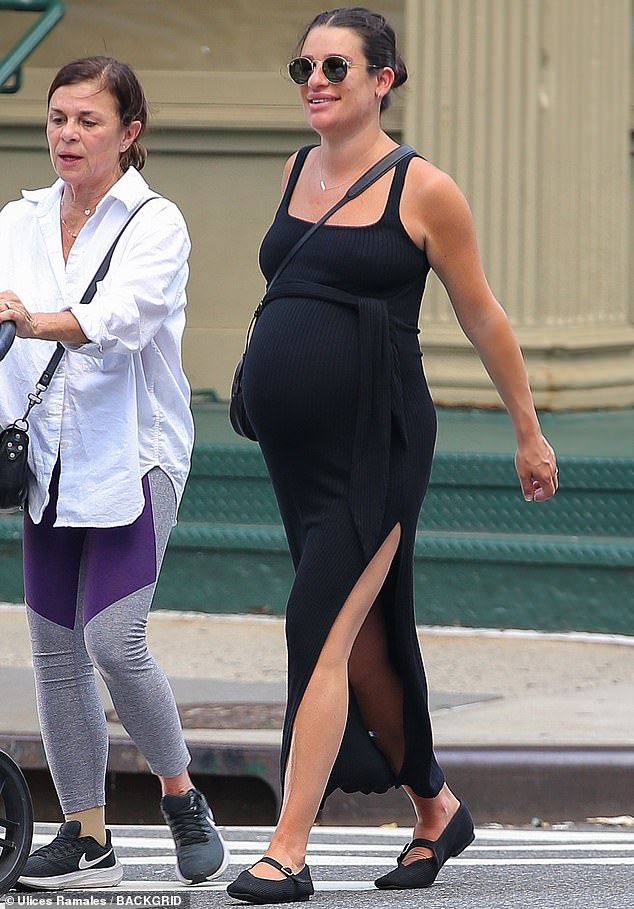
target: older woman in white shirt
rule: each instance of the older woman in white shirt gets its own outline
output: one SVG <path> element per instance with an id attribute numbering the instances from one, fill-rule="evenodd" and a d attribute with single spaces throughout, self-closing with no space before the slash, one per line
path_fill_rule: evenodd
<path id="1" fill-rule="evenodd" d="M 121 721 L 162 783 L 161 809 L 176 841 L 178 878 L 193 884 L 221 874 L 228 862 L 228 852 L 202 794 L 194 788 L 186 768 L 190 761 L 169 683 L 147 650 L 145 626 L 161 563 L 188 473 L 193 439 L 190 391 L 181 363 L 190 241 L 184 220 L 176 205 L 153 192 L 139 173 L 147 155 L 139 140 L 147 122 L 147 103 L 134 71 L 110 57 L 92 57 L 70 62 L 57 73 L 48 94 L 47 138 L 52 165 L 59 179 L 49 188 L 27 192 L 0 211 L 0 321 L 14 321 L 18 335 L 0 369 L 0 425 L 8 424 L 24 413 L 26 399 L 59 341 L 66 350 L 42 403 L 30 416 L 30 484 L 23 540 L 26 602 L 33 647 L 39 717 L 48 760 L 66 820 L 54 841 L 31 854 L 20 882 L 33 890 L 116 885 L 123 877 L 105 826 L 105 777 L 108 745 L 107 728 L 92 669 L 95 665 L 106 682 Z M 109 270 L 88 306 L 78 303 L 113 241 L 134 210 L 149 199 L 119 240 Z"/>

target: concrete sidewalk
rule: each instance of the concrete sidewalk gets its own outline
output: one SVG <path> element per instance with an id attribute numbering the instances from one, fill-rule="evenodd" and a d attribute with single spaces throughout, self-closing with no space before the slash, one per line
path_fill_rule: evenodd
<path id="1" fill-rule="evenodd" d="M 450 784 L 469 802 L 478 822 L 528 823 L 535 816 L 554 821 L 634 814 L 634 638 L 580 634 L 565 635 L 472 629 L 420 628 L 419 635 L 428 675 L 436 748 Z M 270 617 L 211 615 L 196 613 L 156 612 L 151 615 L 149 631 L 150 648 L 170 678 L 180 708 L 195 772 L 228 774 L 257 773 L 279 794 L 277 767 L 285 688 L 285 646 L 282 620 Z M 43 757 L 38 730 L 26 620 L 22 607 L 0 605 L 0 745 L 26 767 L 42 765 Z M 409 822 L 409 808 L 401 791 L 379 796 L 349 796 L 338 792 L 327 801 L 322 820 L 327 823 Z M 120 726 L 104 689 L 104 705 L 111 723 L 111 767 L 143 772 L 146 766 Z"/>

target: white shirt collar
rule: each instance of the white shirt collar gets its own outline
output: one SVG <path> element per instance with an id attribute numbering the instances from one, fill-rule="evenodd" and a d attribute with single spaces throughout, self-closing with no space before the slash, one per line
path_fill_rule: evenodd
<path id="1" fill-rule="evenodd" d="M 148 185 L 146 181 L 134 167 L 130 167 L 108 191 L 99 203 L 100 205 L 110 198 L 122 202 L 127 211 L 131 212 L 147 195 Z M 41 213 L 48 213 L 53 207 L 59 203 L 64 184 L 61 179 L 57 179 L 51 186 L 35 190 L 22 189 L 22 197 L 26 200 L 32 202 L 41 207 Z"/>

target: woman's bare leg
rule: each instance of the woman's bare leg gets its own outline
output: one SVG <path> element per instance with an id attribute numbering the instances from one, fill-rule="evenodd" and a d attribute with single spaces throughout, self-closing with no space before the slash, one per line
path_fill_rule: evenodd
<path id="1" fill-rule="evenodd" d="M 376 603 L 369 613 L 355 641 L 350 660 L 350 681 L 366 726 L 375 733 L 374 741 L 396 774 L 401 770 L 404 756 L 403 703 L 402 683 L 388 657 L 386 633 L 380 611 Z M 408 786 L 403 787 L 412 802 L 416 817 L 413 838 L 424 838 L 433 841 L 439 837 L 458 808 L 459 802 L 446 784 L 435 798 L 424 798 L 418 795 Z M 418 847 L 407 854 L 404 863 L 408 864 L 419 859 L 431 857 L 431 851 L 424 847 Z"/>
<path id="2" fill-rule="evenodd" d="M 95 807 L 68 814 L 65 814 L 65 820 L 70 821 L 77 820 L 81 823 L 80 836 L 91 836 L 104 847 L 106 843 L 105 816 L 105 806 L 95 806 Z"/>
<path id="3" fill-rule="evenodd" d="M 412 839 L 423 838 L 434 841 L 442 834 L 451 819 L 458 809 L 460 802 L 445 784 L 438 795 L 433 798 L 423 798 L 415 794 L 408 786 L 403 787 L 413 804 L 416 815 L 416 822 Z M 417 847 L 409 851 L 402 863 L 407 865 L 414 861 L 432 856 L 431 850 L 425 847 Z"/>
<path id="4" fill-rule="evenodd" d="M 159 777 L 162 795 L 183 795 L 195 787 L 190 777 L 187 768 L 178 775 L 174 777 Z"/>
<path id="5" fill-rule="evenodd" d="M 348 713 L 348 662 L 355 639 L 384 582 L 400 541 L 400 525 L 395 525 L 353 588 L 330 631 L 296 714 L 285 775 L 285 794 L 278 823 L 266 854 L 297 871 L 304 866 L 308 838 L 324 794 L 326 785 L 341 744 Z M 257 863 L 251 871 L 259 878 L 283 879 L 283 875 L 267 864 Z"/>

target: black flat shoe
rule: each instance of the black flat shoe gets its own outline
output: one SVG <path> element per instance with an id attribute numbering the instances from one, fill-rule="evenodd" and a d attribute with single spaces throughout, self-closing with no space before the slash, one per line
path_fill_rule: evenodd
<path id="1" fill-rule="evenodd" d="M 460 854 L 475 838 L 473 821 L 465 804 L 461 802 L 456 812 L 441 835 L 434 841 L 420 838 L 415 839 L 406 846 L 397 860 L 398 867 L 374 881 L 375 886 L 380 889 L 415 889 L 428 887 L 433 884 L 440 870 L 447 860 Z M 402 863 L 405 857 L 413 848 L 426 847 L 432 851 L 432 857 L 417 860 L 406 865 Z"/>
<path id="2" fill-rule="evenodd" d="M 276 860 L 268 856 L 264 856 L 258 861 L 269 864 L 285 875 L 285 879 L 279 880 L 263 879 L 251 874 L 249 870 L 242 871 L 235 881 L 227 887 L 227 891 L 230 896 L 253 904 L 264 904 L 287 903 L 307 900 L 315 893 L 309 869 L 307 865 L 297 873 L 293 873 L 292 869 L 283 865 Z"/>

